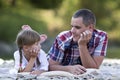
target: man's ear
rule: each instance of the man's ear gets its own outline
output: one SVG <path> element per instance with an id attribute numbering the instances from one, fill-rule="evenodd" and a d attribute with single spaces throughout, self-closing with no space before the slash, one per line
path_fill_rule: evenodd
<path id="1" fill-rule="evenodd" d="M 42 43 L 47 39 L 47 35 L 45 34 L 41 34 L 40 37 L 40 43 Z"/>
<path id="2" fill-rule="evenodd" d="M 93 32 L 94 26 L 93 24 L 90 24 L 89 27 L 88 27 L 91 32 L 92 30 Z"/>

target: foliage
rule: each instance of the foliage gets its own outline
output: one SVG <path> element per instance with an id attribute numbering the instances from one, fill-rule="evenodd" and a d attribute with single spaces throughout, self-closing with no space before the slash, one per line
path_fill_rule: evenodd
<path id="1" fill-rule="evenodd" d="M 16 12 L 15 12 L 10 9 L 5 9 L 7 10 L 1 10 L 0 13 L 0 33 L 1 41 L 11 42 L 15 41 L 15 38 L 17 34 L 21 29 L 21 26 L 25 24 L 28 24 L 29 25 L 34 29 L 40 32 L 44 32 L 45 31 L 46 33 L 47 29 L 45 23 L 41 21 L 38 21 L 34 19 L 29 16 L 30 17 L 26 16 L 25 16 Z"/>
<path id="2" fill-rule="evenodd" d="M 90 9 L 95 13 L 97 20 L 97 22 L 96 27 L 105 31 L 108 33 L 109 42 L 109 46 L 113 45 L 116 46 L 116 45 L 119 46 L 120 44 L 120 31 L 119 33 L 120 27 L 119 29 L 120 24 L 119 19 L 120 21 L 120 0 L 46 0 L 48 1 L 42 0 L 0 0 L 0 41 L 8 42 L 12 43 L 11 42 L 15 41 L 16 36 L 20 29 L 23 24 L 27 24 L 31 26 L 32 28 L 41 33 L 46 33 L 48 36 L 49 40 L 44 44 L 48 45 L 44 47 L 47 48 L 46 53 L 48 49 L 49 50 L 48 46 L 50 46 L 53 41 L 55 37 L 60 31 L 70 29 L 70 21 L 72 16 L 75 11 L 82 8 L 86 8 Z M 114 48 L 109 48 L 108 51 L 108 57 L 112 57 L 111 54 L 114 53 L 118 56 L 119 51 Z"/>
<path id="3" fill-rule="evenodd" d="M 2 6 L 2 1 L 0 0 L 0 9 Z"/>
<path id="4" fill-rule="evenodd" d="M 120 47 L 109 47 L 107 52 L 107 56 L 105 57 L 110 58 L 120 58 Z"/>
<path id="5" fill-rule="evenodd" d="M 78 6 L 80 1 L 81 0 L 65 0 L 62 4 L 60 8 L 61 9 L 56 10 L 58 11 L 57 14 L 58 12 L 58 16 L 60 16 L 63 21 L 63 29 L 67 29 L 71 27 L 70 26 L 71 17 L 76 10 L 80 8 Z"/>
<path id="6" fill-rule="evenodd" d="M 32 5 L 38 8 L 49 9 L 51 9 L 58 8 L 61 4 L 63 0 L 46 0 L 48 1 L 42 0 L 29 0 Z"/>
<path id="7" fill-rule="evenodd" d="M 102 30 L 108 31 L 115 28 L 116 26 L 117 28 L 116 24 L 119 23 L 115 20 L 118 18 L 113 18 L 114 14 L 113 16 L 113 12 L 114 12 L 119 9 L 120 5 L 119 6 L 120 1 L 118 0 L 81 0 L 81 4 L 83 8 L 87 8 L 92 10 L 95 14 L 97 19 L 97 27 L 100 29 L 104 29 Z"/>

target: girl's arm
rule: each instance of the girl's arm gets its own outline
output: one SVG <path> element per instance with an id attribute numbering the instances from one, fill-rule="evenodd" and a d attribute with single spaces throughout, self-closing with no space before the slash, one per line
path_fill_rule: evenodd
<path id="1" fill-rule="evenodd" d="M 31 72 L 32 69 L 34 65 L 34 63 L 36 59 L 36 57 L 31 57 L 28 64 L 27 65 L 23 71 L 24 72 Z"/>

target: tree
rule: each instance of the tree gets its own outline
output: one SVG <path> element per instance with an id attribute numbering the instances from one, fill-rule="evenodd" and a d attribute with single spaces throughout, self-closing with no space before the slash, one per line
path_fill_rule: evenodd
<path id="1" fill-rule="evenodd" d="M 39 8 L 47 9 L 51 9 L 58 8 L 61 4 L 63 0 L 46 0 L 48 1 L 42 0 L 30 0 L 31 4 L 36 7 Z"/>

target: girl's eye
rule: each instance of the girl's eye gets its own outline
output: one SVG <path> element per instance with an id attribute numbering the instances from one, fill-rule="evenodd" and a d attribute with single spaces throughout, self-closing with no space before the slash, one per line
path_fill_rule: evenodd
<path id="1" fill-rule="evenodd" d="M 40 45 L 40 43 L 36 44 L 39 45 Z"/>
<path id="2" fill-rule="evenodd" d="M 35 45 L 38 45 L 38 42 L 36 42 Z"/>
<path id="3" fill-rule="evenodd" d="M 37 42 L 37 45 L 41 45 L 40 42 Z"/>
<path id="4" fill-rule="evenodd" d="M 36 43 L 36 45 L 41 45 L 38 43 Z"/>

